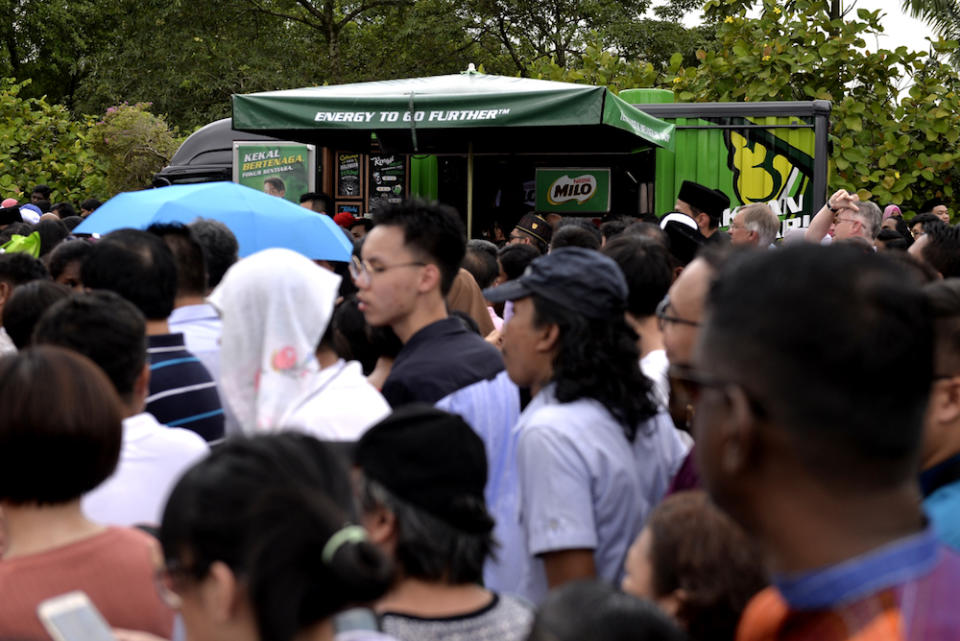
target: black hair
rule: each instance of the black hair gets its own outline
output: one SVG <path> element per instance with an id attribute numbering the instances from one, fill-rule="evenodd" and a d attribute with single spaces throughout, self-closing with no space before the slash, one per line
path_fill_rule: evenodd
<path id="1" fill-rule="evenodd" d="M 350 606 L 374 601 L 390 587 L 393 572 L 388 560 L 371 542 L 350 539 L 330 548 L 332 537 L 357 518 L 351 481 L 343 461 L 328 446 L 307 435 L 290 432 L 248 438 L 235 436 L 213 450 L 209 456 L 189 469 L 174 487 L 163 514 L 160 539 L 167 568 L 181 572 L 184 579 L 203 580 L 214 562 L 224 562 L 245 586 L 261 641 L 292 641 L 300 631 Z"/>
<path id="2" fill-rule="evenodd" d="M 40 319 L 33 333 L 34 344 L 52 344 L 68 348 L 89 358 L 104 371 L 121 397 L 128 400 L 146 361 L 147 343 L 145 333 L 145 320 L 142 314 L 133 304 L 111 291 L 102 290 L 71 296 L 52 305 Z"/>
<path id="3" fill-rule="evenodd" d="M 116 393 L 104 374 L 86 358 L 69 350 L 41 345 L 0 360 L 0 500 L 16 504 L 57 505 L 75 500 L 99 485 L 115 471 L 121 448 L 123 411 Z"/>
<path id="4" fill-rule="evenodd" d="M 889 250 L 905 250 L 909 247 L 907 241 L 898 231 L 884 228 L 880 230 L 876 240 L 884 243 L 884 247 Z"/>
<path id="5" fill-rule="evenodd" d="M 496 548 L 492 525 L 487 533 L 468 533 L 454 527 L 426 511 L 398 497 L 381 484 L 365 477 L 359 493 L 361 508 L 367 513 L 381 507 L 393 513 L 396 523 L 396 544 L 394 555 L 399 570 L 407 577 L 430 581 L 440 581 L 452 585 L 482 583 L 484 562 L 493 556 Z M 477 517 L 492 520 L 481 500 L 475 509 L 484 512 Z"/>
<path id="6" fill-rule="evenodd" d="M 34 193 L 39 193 L 43 196 L 45 200 L 49 200 L 52 190 L 48 185 L 44 184 L 37 184 L 31 191 L 31 195 Z"/>
<path id="7" fill-rule="evenodd" d="M 895 486 L 913 476 L 932 374 L 932 325 L 927 300 L 908 273 L 885 256 L 848 246 L 797 245 L 774 252 L 747 252 L 732 258 L 721 271 L 708 296 L 705 326 L 701 329 L 700 344 L 704 361 L 717 370 L 708 373 L 741 385 L 752 398 L 760 418 L 790 434 L 799 460 L 814 474 L 844 483 L 878 488 Z M 890 394 L 877 380 L 898 380 L 898 394 Z"/>
<path id="8" fill-rule="evenodd" d="M 368 326 L 363 315 L 358 306 L 359 302 L 355 296 L 348 296 L 335 309 L 330 322 L 320 344 L 334 350 L 339 357 L 348 361 L 355 360 L 361 363 L 364 374 L 368 375 L 374 368 L 379 355 L 370 340 L 368 333 Z"/>
<path id="9" fill-rule="evenodd" d="M 600 226 L 600 230 L 602 237 L 608 241 L 621 234 L 626 230 L 628 223 L 622 219 L 614 219 L 603 223 Z"/>
<path id="10" fill-rule="evenodd" d="M 27 236 L 34 231 L 34 227 L 32 224 L 20 221 L 12 223 L 0 230 L 0 244 L 4 244 L 12 239 L 13 235 Z"/>
<path id="11" fill-rule="evenodd" d="M 660 243 L 669 250 L 670 248 L 669 237 L 658 224 L 642 221 L 638 221 L 628 225 L 624 232 L 626 235 L 637 235 L 650 238 Z"/>
<path id="12" fill-rule="evenodd" d="M 931 265 L 945 278 L 960 277 L 960 228 L 941 222 L 936 224 L 930 223 L 924 225 L 924 233 L 927 238 L 927 242 L 923 247 L 921 253 L 923 259 Z"/>
<path id="13" fill-rule="evenodd" d="M 212 289 L 218 285 L 226 271 L 238 260 L 238 241 L 230 229 L 222 222 L 210 219 L 201 218 L 188 225 L 203 249 L 208 278 L 207 289 Z"/>
<path id="14" fill-rule="evenodd" d="M 653 603 L 619 591 L 607 582 L 596 580 L 578 580 L 566 584 L 550 592 L 538 610 L 526 641 L 580 641 L 587 638 L 593 641 L 684 641 L 686 637 L 682 630 Z"/>
<path id="15" fill-rule="evenodd" d="M 177 275 L 177 294 L 181 296 L 186 295 L 202 296 L 206 293 L 207 279 L 206 267 L 203 248 L 190 228 L 180 223 L 169 223 L 165 224 L 153 224 L 148 227 L 147 231 L 161 238 L 173 254 L 176 263 Z"/>
<path id="16" fill-rule="evenodd" d="M 276 190 L 285 192 L 286 188 L 284 181 L 278 177 L 269 177 L 264 180 L 264 185 L 270 184 Z"/>
<path id="17" fill-rule="evenodd" d="M 461 266 L 472 274 L 481 290 L 492 286 L 499 274 L 499 267 L 497 257 L 497 247 L 492 242 L 480 239 L 472 239 L 467 244 L 466 253 Z"/>
<path id="18" fill-rule="evenodd" d="M 323 192 L 309 192 L 302 194 L 299 200 L 301 204 L 308 201 L 320 201 L 322 204 L 323 210 L 327 215 L 331 215 L 331 211 L 333 210 L 333 202 L 329 195 Z"/>
<path id="19" fill-rule="evenodd" d="M 48 266 L 51 277 L 55 280 L 62 274 L 69 262 L 78 261 L 82 263 L 93 250 L 93 244 L 85 240 L 79 239 L 75 240 L 68 240 L 58 245 L 50 254 L 48 258 Z"/>
<path id="20" fill-rule="evenodd" d="M 41 241 L 40 252 L 40 256 L 44 256 L 48 254 L 68 236 L 70 235 L 70 231 L 64 223 L 60 220 L 45 219 L 38 222 L 34 227 L 34 231 L 38 232 Z"/>
<path id="21" fill-rule="evenodd" d="M 122 229 L 110 233 L 98 241 L 82 266 L 82 279 L 85 286 L 94 289 L 106 289 L 116 292 L 136 305 L 148 320 L 166 319 L 173 310 L 177 287 L 177 270 L 172 252 L 159 237 L 144 231 L 132 229 Z"/>
<path id="22" fill-rule="evenodd" d="M 51 209 L 51 212 L 56 213 L 61 219 L 72 216 L 77 216 L 77 211 L 71 203 L 65 201 L 54 204 Z"/>
<path id="23" fill-rule="evenodd" d="M 47 269 L 40 260 L 22 252 L 0 253 L 0 281 L 4 281 L 16 286 L 26 283 L 33 280 L 49 279 L 50 275 Z"/>
<path id="24" fill-rule="evenodd" d="M 667 293 L 673 281 L 673 271 L 669 253 L 663 245 L 652 239 L 636 235 L 624 235 L 609 241 L 601 252 L 616 262 L 625 276 L 629 290 L 626 310 L 633 315 L 641 318 L 652 316 L 655 312 L 657 306 Z"/>
<path id="25" fill-rule="evenodd" d="M 379 209 L 374 215 L 374 225 L 396 226 L 403 230 L 405 246 L 413 252 L 436 264 L 441 274 L 441 293 L 444 297 L 449 293 L 465 253 L 466 241 L 465 229 L 458 213 L 451 207 L 418 199 L 410 199 L 397 204 L 390 204 Z"/>
<path id="26" fill-rule="evenodd" d="M 81 223 L 83 222 L 83 218 L 77 215 L 73 215 L 62 218 L 62 222 L 67 228 L 70 232 L 75 228 Z"/>
<path id="27" fill-rule="evenodd" d="M 354 227 L 361 226 L 368 232 L 374 227 L 374 223 L 371 219 L 364 217 L 356 218 L 353 223 L 348 228 L 353 229 Z"/>
<path id="28" fill-rule="evenodd" d="M 598 322 L 580 314 L 571 313 L 565 308 L 534 293 L 532 297 L 535 312 L 534 325 L 557 324 L 559 328 L 559 347 L 553 362 L 553 377 L 556 399 L 562 403 L 572 402 L 582 398 L 590 398 L 600 402 L 621 426 L 628 440 L 632 442 L 640 425 L 657 413 L 657 407 L 652 398 L 652 383 L 640 370 L 636 335 L 621 314 L 604 322 Z"/>
<path id="29" fill-rule="evenodd" d="M 3 311 L 3 326 L 18 350 L 22 350 L 29 346 L 32 333 L 37 322 L 46 310 L 56 302 L 70 295 L 70 289 L 64 285 L 48 280 L 36 280 L 24 284 L 16 288 L 4 306 Z"/>
<path id="30" fill-rule="evenodd" d="M 955 375 L 960 369 L 960 278 L 937 279 L 926 285 L 923 290 L 930 305 L 934 320 L 935 336 L 935 347 L 934 356 L 936 372 L 940 375 Z"/>
<path id="31" fill-rule="evenodd" d="M 80 208 L 84 210 L 90 211 L 94 211 L 101 206 L 102 202 L 95 198 L 88 198 L 80 203 Z"/>
<path id="32" fill-rule="evenodd" d="M 921 224 L 924 231 L 926 231 L 929 224 L 933 223 L 944 224 L 942 220 L 932 213 L 926 212 L 917 215 L 910 219 L 907 223 L 911 229 L 917 224 Z"/>
<path id="33" fill-rule="evenodd" d="M 599 250 L 602 243 L 601 239 L 580 225 L 568 224 L 560 227 L 553 234 L 550 246 L 551 250 L 558 249 L 564 247 L 578 247 L 595 250 Z"/>
<path id="34" fill-rule="evenodd" d="M 46 213 L 50 211 L 51 203 L 49 200 L 45 199 L 35 203 L 34 202 L 35 206 L 41 210 L 41 212 Z"/>
<path id="35" fill-rule="evenodd" d="M 506 276 L 507 280 L 513 280 L 520 277 L 524 272 L 529 264 L 541 255 L 539 251 L 533 246 L 521 244 L 505 245 L 499 250 L 498 257 L 501 268 Z"/>

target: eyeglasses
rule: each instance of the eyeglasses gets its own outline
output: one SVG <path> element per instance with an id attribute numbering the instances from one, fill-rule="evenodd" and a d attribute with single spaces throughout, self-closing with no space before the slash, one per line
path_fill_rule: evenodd
<path id="1" fill-rule="evenodd" d="M 349 268 L 351 276 L 356 283 L 368 282 L 376 275 L 395 268 L 418 266 L 425 266 L 426 263 L 417 261 L 392 265 L 378 265 L 374 266 L 367 261 L 359 259 L 357 256 L 352 256 Z"/>
<path id="2" fill-rule="evenodd" d="M 667 294 L 656 307 L 655 314 L 658 320 L 659 329 L 662 331 L 667 323 L 680 324 L 695 327 L 699 327 L 701 322 L 681 318 L 669 315 L 667 311 L 671 304 L 669 296 Z"/>

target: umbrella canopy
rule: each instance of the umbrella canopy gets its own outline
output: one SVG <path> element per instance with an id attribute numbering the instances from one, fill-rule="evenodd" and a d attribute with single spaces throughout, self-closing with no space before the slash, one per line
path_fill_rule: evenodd
<path id="1" fill-rule="evenodd" d="M 74 233 L 105 233 L 122 228 L 145 228 L 154 223 L 180 222 L 186 224 L 200 217 L 222 221 L 237 236 L 240 258 L 264 249 L 278 247 L 290 249 L 316 260 L 349 261 L 353 248 L 351 242 L 331 218 L 296 205 L 286 200 L 231 182 L 213 182 L 187 185 L 179 185 L 119 194 L 106 202 L 74 229 Z"/>
<path id="2" fill-rule="evenodd" d="M 233 128 L 345 149 L 369 151 L 371 133 L 375 133 L 382 147 L 392 152 L 441 153 L 579 152 L 629 152 L 654 145 L 673 149 L 673 125 L 648 115 L 625 102 L 604 87 L 484 74 L 471 71 L 463 74 L 296 89 L 233 96 Z"/>

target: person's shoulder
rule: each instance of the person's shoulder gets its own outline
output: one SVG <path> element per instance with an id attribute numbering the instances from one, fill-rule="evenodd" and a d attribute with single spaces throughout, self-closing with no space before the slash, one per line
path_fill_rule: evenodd
<path id="1" fill-rule="evenodd" d="M 152 436 L 153 444 L 162 445 L 169 451 L 182 453 L 186 455 L 193 454 L 204 454 L 209 451 L 209 447 L 207 443 L 203 438 L 193 431 L 178 427 L 160 426 L 163 428 L 155 432 Z"/>

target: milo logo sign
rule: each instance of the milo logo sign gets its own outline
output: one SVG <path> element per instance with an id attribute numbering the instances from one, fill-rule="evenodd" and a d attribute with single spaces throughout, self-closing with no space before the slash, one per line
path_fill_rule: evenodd
<path id="1" fill-rule="evenodd" d="M 581 204 L 593 197 L 596 193 L 597 181 L 593 175 L 583 175 L 572 178 L 565 174 L 552 183 L 548 190 L 547 197 L 549 203 L 554 206 L 573 200 Z"/>
<path id="2" fill-rule="evenodd" d="M 536 172 L 536 209 L 540 211 L 563 213 L 602 213 L 610 210 L 610 170 L 606 168 L 591 169 L 581 168 L 566 168 L 562 169 L 538 168 Z"/>

